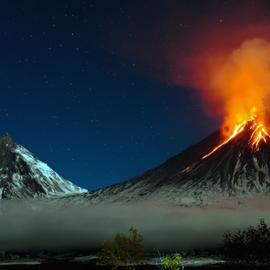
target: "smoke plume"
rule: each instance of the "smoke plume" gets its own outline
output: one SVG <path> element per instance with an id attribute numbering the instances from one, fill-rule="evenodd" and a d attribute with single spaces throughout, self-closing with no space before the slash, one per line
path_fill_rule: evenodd
<path id="1" fill-rule="evenodd" d="M 270 91 L 270 43 L 264 39 L 254 38 L 243 42 L 239 48 L 237 48 L 226 54 L 212 55 L 207 54 L 194 59 L 192 73 L 189 78 L 189 84 L 195 87 L 199 91 L 204 102 L 204 106 L 210 114 L 219 116 L 223 118 L 225 130 L 231 133 L 235 126 L 244 121 L 249 120 L 254 117 L 261 117 L 260 121 L 266 122 L 267 101 Z"/>

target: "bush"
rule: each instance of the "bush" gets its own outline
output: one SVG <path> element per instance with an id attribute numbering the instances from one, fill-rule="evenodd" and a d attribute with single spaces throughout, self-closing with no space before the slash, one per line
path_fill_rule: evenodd
<path id="1" fill-rule="evenodd" d="M 180 265 L 182 258 L 182 256 L 178 253 L 174 254 L 176 255 L 170 256 L 165 256 L 162 261 L 163 267 L 166 270 L 180 270 Z"/>
<path id="2" fill-rule="evenodd" d="M 103 242 L 101 251 L 97 255 L 98 262 L 102 265 L 111 265 L 112 269 L 116 269 L 121 266 L 127 269 L 134 269 L 134 266 L 141 264 L 144 257 L 143 238 L 141 234 L 135 228 L 131 227 L 129 230 L 127 236 L 121 233 L 117 233 L 112 243 L 107 241 Z"/>
<path id="3" fill-rule="evenodd" d="M 172 255 L 161 256 L 159 250 L 157 250 L 158 252 L 160 263 L 156 264 L 157 267 L 161 270 L 180 270 L 180 265 L 182 269 L 182 270 L 184 269 L 184 265 L 185 264 L 181 263 L 183 258 L 181 254 L 180 253 L 176 253 Z"/>
<path id="4" fill-rule="evenodd" d="M 265 222 L 262 218 L 259 223 L 256 227 L 251 226 L 244 230 L 239 230 L 235 233 L 227 232 L 224 236 L 224 252 L 225 258 L 230 262 L 239 264 L 240 263 L 246 264 L 265 265 L 270 265 L 270 228 Z"/>

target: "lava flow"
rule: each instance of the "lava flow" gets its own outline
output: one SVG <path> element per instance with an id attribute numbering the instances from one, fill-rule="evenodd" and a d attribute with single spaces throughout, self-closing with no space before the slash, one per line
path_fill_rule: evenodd
<path id="1" fill-rule="evenodd" d="M 270 137 L 270 136 L 266 130 L 263 124 L 262 123 L 258 124 L 255 121 L 254 123 L 251 128 L 252 128 L 253 131 L 250 138 L 249 143 L 252 148 L 254 151 L 258 151 L 259 150 L 259 146 L 261 142 L 265 142 L 265 144 Z"/>
<path id="2" fill-rule="evenodd" d="M 250 128 L 252 132 L 250 136 L 249 143 L 249 145 L 254 152 L 259 151 L 260 144 L 261 142 L 265 142 L 265 144 L 269 138 L 270 140 L 270 135 L 266 130 L 265 126 L 260 122 L 256 122 L 256 120 L 252 118 L 251 120 L 241 122 L 240 124 L 236 125 L 233 132 L 230 137 L 226 139 L 208 153 L 201 158 L 204 159 L 210 156 L 211 155 L 223 146 L 239 135 L 240 133 L 244 131 L 246 127 Z"/>

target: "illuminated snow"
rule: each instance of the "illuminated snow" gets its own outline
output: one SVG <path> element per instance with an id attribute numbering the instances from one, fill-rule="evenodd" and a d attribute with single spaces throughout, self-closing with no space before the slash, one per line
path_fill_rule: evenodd
<path id="1" fill-rule="evenodd" d="M 21 146 L 17 146 L 14 151 L 17 154 L 28 164 L 31 171 L 31 177 L 35 179 L 37 183 L 41 185 L 47 195 L 61 195 L 74 194 L 78 193 L 87 192 L 87 190 L 83 189 L 64 179 L 53 170 L 45 163 L 39 160 L 32 155 L 28 150 Z M 14 183 L 18 187 L 20 187 L 22 178 L 19 174 L 13 174 L 12 179 Z"/>

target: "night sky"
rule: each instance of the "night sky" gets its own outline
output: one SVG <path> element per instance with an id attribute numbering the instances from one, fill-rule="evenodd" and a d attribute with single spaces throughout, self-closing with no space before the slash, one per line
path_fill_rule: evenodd
<path id="1" fill-rule="evenodd" d="M 220 124 L 220 119 L 208 115 L 203 111 L 199 92 L 172 79 L 170 69 L 174 73 L 179 71 L 172 59 L 176 59 L 180 64 L 182 56 L 197 52 L 196 43 L 200 49 L 202 44 L 196 41 L 210 31 L 204 32 L 202 25 L 219 33 L 232 29 L 233 25 L 245 25 L 245 21 L 236 19 L 235 10 L 245 12 L 255 11 L 254 6 L 265 6 L 265 1 L 140 1 L 97 0 L 49 1 L 14 1 L 1 1 L 0 12 L 0 75 L 1 87 L 0 110 L 0 133 L 8 132 L 16 142 L 24 146 L 66 178 L 87 189 L 93 189 L 127 179 L 161 163 L 216 130 Z M 264 12 L 248 18 L 251 23 L 253 18 L 264 20 L 269 14 L 269 10 L 263 8 Z M 217 45 L 217 41 L 210 46 Z"/>

